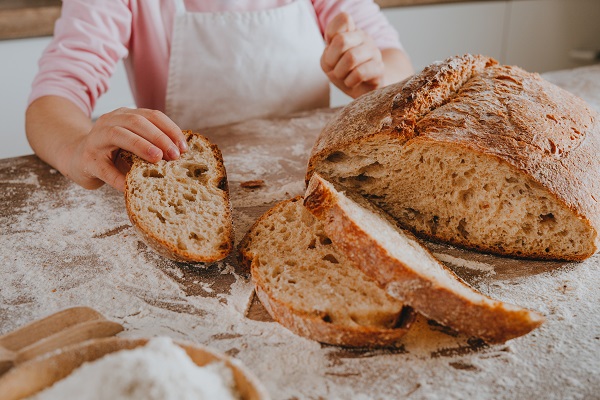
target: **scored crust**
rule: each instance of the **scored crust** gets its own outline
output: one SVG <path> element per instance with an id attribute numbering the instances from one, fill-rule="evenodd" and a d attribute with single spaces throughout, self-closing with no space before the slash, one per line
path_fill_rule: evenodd
<path id="1" fill-rule="evenodd" d="M 306 306 L 306 301 L 327 303 L 327 299 L 314 297 L 319 295 L 316 290 L 311 293 L 298 293 L 291 298 L 280 294 L 280 288 L 276 288 L 273 282 L 267 278 L 264 264 L 270 264 L 278 261 L 268 257 L 258 242 L 268 239 L 273 252 L 281 252 L 278 246 L 285 241 L 278 232 L 273 239 L 264 237 L 271 223 L 276 220 L 283 224 L 286 219 L 285 210 L 292 205 L 299 208 L 303 215 L 318 223 L 302 206 L 302 197 L 298 196 L 292 199 L 280 202 L 259 218 L 245 236 L 238 246 L 240 263 L 251 271 L 257 296 L 272 318 L 296 334 L 324 343 L 352 347 L 377 347 L 397 345 L 399 341 L 406 333 L 416 316 L 411 308 L 407 307 L 376 289 L 379 297 L 388 297 L 379 310 L 372 310 L 373 314 L 382 314 L 385 319 L 393 319 L 394 323 L 393 329 L 380 326 L 370 326 L 363 324 L 348 324 L 343 321 L 339 322 L 330 317 L 331 310 L 313 308 L 313 306 Z M 342 268 L 352 268 L 363 283 L 371 281 L 359 271 L 348 265 L 343 255 L 332 251 Z M 310 263 L 312 260 L 298 258 L 297 254 L 292 254 L 297 264 Z M 325 285 L 325 273 L 319 274 L 318 268 L 324 267 L 315 265 L 316 272 Z M 355 280 L 335 283 L 339 285 L 353 285 L 358 282 Z M 389 311 L 390 304 L 399 311 Z M 277 265 L 267 265 L 267 267 L 275 269 Z M 296 279 L 302 279 L 300 275 L 292 275 Z M 351 308 L 351 299 L 347 299 Z M 294 245 L 301 246 L 297 241 Z M 304 267 L 300 265 L 295 268 Z"/>
<path id="2" fill-rule="evenodd" d="M 492 343 L 500 343 L 525 334 L 539 326 L 545 320 L 540 314 L 520 307 L 494 300 L 474 290 L 444 265 L 435 259 L 417 240 L 413 235 L 398 228 L 384 212 L 375 208 L 362 198 L 351 199 L 336 190 L 333 185 L 314 173 L 308 186 L 304 202 L 305 207 L 323 222 L 325 231 L 339 249 L 351 259 L 353 263 L 374 280 L 389 294 L 411 306 L 418 312 L 444 325 Z"/>
<path id="3" fill-rule="evenodd" d="M 150 179 L 137 176 L 136 172 L 152 169 L 153 164 L 146 161 L 130 153 L 124 155 L 125 160 L 131 164 L 131 168 L 126 177 L 125 190 L 125 200 L 127 212 L 133 226 L 144 242 L 156 252 L 162 256 L 176 261 L 191 262 L 211 262 L 223 259 L 230 253 L 233 247 L 233 225 L 227 177 L 220 149 L 201 134 L 190 131 L 182 131 L 190 148 L 178 160 L 170 161 L 161 160 L 156 164 L 159 169 L 165 170 L 189 161 L 187 157 L 197 150 L 191 144 L 196 141 L 200 142 L 202 148 L 210 150 L 203 156 L 206 162 L 207 171 L 203 171 L 207 177 L 206 182 L 200 183 L 189 179 L 177 178 L 177 185 L 204 185 L 217 190 L 209 196 L 216 196 L 216 202 L 220 204 L 219 210 L 220 214 L 216 217 L 220 222 L 217 227 L 212 227 L 219 232 L 220 240 L 210 246 L 202 245 L 191 248 L 184 248 L 179 244 L 157 231 L 153 226 L 153 222 L 143 215 L 145 210 L 140 210 L 140 204 L 133 205 L 137 185 L 144 184 L 140 179 Z M 193 215 L 187 215 L 188 219 L 198 218 L 204 210 L 200 210 Z M 174 193 L 179 197 L 184 196 L 183 190 L 173 189 Z M 143 204 L 148 207 L 152 204 Z"/>
<path id="4" fill-rule="evenodd" d="M 572 235 L 583 237 L 584 249 L 569 253 L 550 250 L 531 252 L 503 248 L 503 244 L 477 243 L 460 235 L 441 234 L 411 225 L 400 217 L 402 204 L 386 207 L 386 199 L 376 202 L 418 235 L 470 248 L 506 255 L 546 259 L 582 260 L 594 254 L 600 246 L 600 147 L 600 115 L 575 96 L 533 74 L 516 67 L 499 65 L 492 59 L 480 56 L 464 55 L 431 65 L 410 79 L 362 97 L 350 104 L 328 123 L 319 136 L 310 157 L 306 178 L 306 183 L 315 171 L 337 182 L 352 174 L 368 178 L 372 166 L 381 167 L 380 160 L 364 151 L 361 159 L 337 160 L 348 153 L 364 147 L 383 154 L 390 159 L 396 157 L 398 164 L 402 163 L 406 148 L 426 148 L 433 145 L 444 145 L 456 153 L 466 151 L 490 164 L 498 165 L 524 181 L 525 187 L 535 185 L 565 213 L 575 225 Z M 378 172 L 377 180 L 386 172 L 393 175 L 393 170 Z M 360 192 L 365 196 L 370 194 L 368 188 Z M 358 192 L 362 183 L 356 182 Z"/>
<path id="5" fill-rule="evenodd" d="M 306 177 L 308 183 L 317 163 L 331 154 L 352 144 L 369 140 L 376 136 L 392 136 L 402 144 L 415 136 L 413 128 L 419 120 L 431 110 L 441 105 L 463 84 L 475 74 L 481 72 L 484 68 L 498 64 L 494 59 L 477 55 L 465 55 L 427 66 L 422 72 L 405 80 L 368 93 L 345 106 L 324 128 L 314 144 L 309 160 Z"/>

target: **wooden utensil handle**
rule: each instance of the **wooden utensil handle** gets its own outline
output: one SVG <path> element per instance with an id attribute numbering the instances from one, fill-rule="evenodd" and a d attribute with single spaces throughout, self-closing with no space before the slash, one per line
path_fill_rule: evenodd
<path id="1" fill-rule="evenodd" d="M 43 339 L 19 351 L 14 363 L 16 365 L 41 355 L 64 347 L 91 339 L 112 336 L 124 330 L 120 324 L 106 320 L 97 320 L 84 322 L 70 327 Z"/>
<path id="2" fill-rule="evenodd" d="M 78 323 L 94 320 L 104 319 L 104 317 L 94 309 L 87 307 L 75 307 L 66 309 L 26 325 L 1 337 L 0 335 L 0 347 L 10 350 L 17 351 L 26 347 L 44 338 L 52 335 Z"/>

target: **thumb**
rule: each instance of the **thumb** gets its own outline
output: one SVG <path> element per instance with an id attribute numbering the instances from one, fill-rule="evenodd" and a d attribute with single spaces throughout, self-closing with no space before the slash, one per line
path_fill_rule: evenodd
<path id="1" fill-rule="evenodd" d="M 328 24 L 326 28 L 325 35 L 325 40 L 328 45 L 332 38 L 337 34 L 345 32 L 350 32 L 356 29 L 353 19 L 348 13 L 341 12 L 332 19 Z"/>

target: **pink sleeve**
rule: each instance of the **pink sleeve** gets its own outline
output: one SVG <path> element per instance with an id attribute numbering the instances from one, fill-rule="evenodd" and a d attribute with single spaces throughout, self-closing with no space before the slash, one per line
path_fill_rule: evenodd
<path id="1" fill-rule="evenodd" d="M 61 16 L 55 26 L 54 37 L 39 61 L 39 70 L 32 84 L 32 91 L 28 101 L 29 105 L 37 98 L 47 95 L 57 95 L 71 100 L 90 116 L 99 97 L 108 90 L 108 83 L 119 60 L 128 55 L 128 45 L 131 33 L 131 22 L 132 18 L 128 0 L 63 0 Z"/>
<path id="2" fill-rule="evenodd" d="M 380 49 L 391 48 L 403 49 L 398 37 L 398 33 L 383 14 L 378 5 L 371 0 L 348 0 L 344 1 L 332 0 L 313 0 L 313 4 L 321 30 L 323 33 L 327 25 L 335 16 L 342 12 L 345 12 L 351 15 L 355 22 L 356 26 L 370 35 Z"/>

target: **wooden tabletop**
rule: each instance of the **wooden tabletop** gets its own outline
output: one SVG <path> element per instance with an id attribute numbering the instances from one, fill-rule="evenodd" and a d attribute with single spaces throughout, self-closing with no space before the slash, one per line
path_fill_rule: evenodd
<path id="1" fill-rule="evenodd" d="M 137 338 L 164 335 L 209 346 L 241 360 L 264 383 L 274 399 L 463 398 L 493 399 L 532 398 L 595 398 L 600 391 L 600 254 L 580 263 L 538 262 L 495 257 L 441 245 L 428 244 L 434 254 L 474 287 L 492 297 L 542 312 L 548 319 L 538 330 L 504 344 L 491 346 L 420 318 L 397 349 L 355 350 L 323 345 L 298 337 L 271 320 L 254 296 L 248 273 L 239 267 L 234 253 L 223 261 L 208 265 L 171 262 L 155 254 L 137 237 L 127 217 L 122 194 L 106 187 L 91 192 L 76 186 L 33 155 L 0 161 L 0 335 L 40 317 L 74 305 L 91 306 L 126 328 L 119 336 Z M 222 150 L 229 176 L 237 243 L 255 220 L 275 202 L 303 193 L 305 164 L 312 145 L 321 128 L 337 110 L 324 109 L 294 115 L 287 118 L 256 120 L 203 131 Z M 576 92 L 600 111 L 600 66 L 549 74 L 548 78 Z M 247 189 L 240 183 L 258 179 L 266 181 L 262 188 Z"/>

